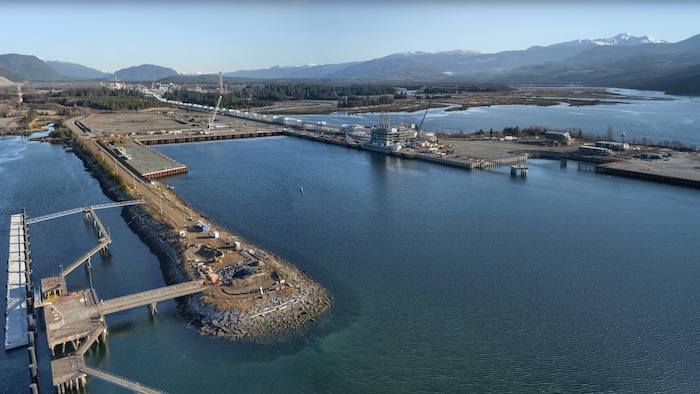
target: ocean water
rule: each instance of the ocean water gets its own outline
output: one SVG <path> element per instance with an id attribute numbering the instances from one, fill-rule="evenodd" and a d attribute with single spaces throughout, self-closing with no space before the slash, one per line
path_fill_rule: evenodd
<path id="1" fill-rule="evenodd" d="M 508 169 L 473 172 L 289 137 L 161 146 L 156 149 L 189 166 L 188 174 L 165 179 L 180 195 L 219 224 L 299 266 L 327 288 L 334 300 L 333 310 L 298 332 L 257 342 L 232 342 L 200 335 L 177 315 L 173 301 L 160 304 L 155 318 L 144 307 L 108 316 L 108 342 L 88 352 L 88 364 L 172 393 L 251 392 L 692 392 L 700 385 L 700 330 L 695 317 L 700 314 L 700 259 L 696 229 L 700 213 L 696 190 L 578 171 L 574 164 L 562 169 L 557 161 L 530 160 L 528 178 L 510 176 Z M 1 210 L 6 225 L 0 228 L 0 248 L 6 250 L 9 216 L 26 207 L 30 217 L 108 201 L 77 158 L 56 146 L 29 142 L 19 137 L 2 137 L 0 143 Z M 113 239 L 110 256 L 93 258 L 92 280 L 99 296 L 106 299 L 163 285 L 158 260 L 127 227 L 116 208 L 97 211 Z M 35 277 L 52 274 L 97 243 L 92 229 L 78 214 L 29 226 Z M 28 353 L 23 349 L 0 355 L 0 393 L 29 391 Z M 51 392 L 49 357 L 45 344 L 39 351 L 42 392 Z M 80 267 L 68 277 L 71 288 L 89 287 L 89 273 Z M 120 389 L 90 378 L 87 393 L 121 393 Z"/>
<path id="2" fill-rule="evenodd" d="M 508 170 L 472 172 L 285 137 L 264 139 L 158 147 L 164 153 L 190 166 L 190 174 L 167 179 L 177 192 L 221 224 L 297 264 L 329 289 L 335 300 L 335 310 L 318 335 L 310 331 L 314 345 L 292 354 L 279 372 L 290 385 L 273 386 L 277 389 L 349 392 L 364 391 L 656 391 L 683 390 L 696 386 L 700 377 L 693 367 L 700 357 L 696 344 L 700 331 L 691 318 L 698 312 L 696 275 L 700 269 L 694 226 L 699 214 L 696 190 L 682 189 L 560 168 L 558 162 L 531 160 L 528 178 L 511 177 Z"/>

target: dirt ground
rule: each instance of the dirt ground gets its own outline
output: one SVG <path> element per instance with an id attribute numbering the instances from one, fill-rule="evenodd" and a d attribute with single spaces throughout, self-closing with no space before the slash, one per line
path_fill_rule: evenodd
<path id="1" fill-rule="evenodd" d="M 94 132 L 102 134 L 121 134 L 157 132 L 161 130 L 174 130 L 204 127 L 208 119 L 205 113 L 189 112 L 171 108 L 157 108 L 146 111 L 135 111 L 93 114 L 88 116 L 81 120 L 85 124 L 91 128 Z"/>

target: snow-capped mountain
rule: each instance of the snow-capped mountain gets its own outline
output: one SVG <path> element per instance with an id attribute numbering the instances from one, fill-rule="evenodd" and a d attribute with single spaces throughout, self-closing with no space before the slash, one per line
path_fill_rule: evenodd
<path id="1" fill-rule="evenodd" d="M 662 44 L 669 43 L 663 40 L 658 40 L 646 35 L 639 37 L 632 36 L 626 33 L 622 33 L 610 38 L 603 38 L 591 40 L 594 44 L 603 46 L 616 45 L 634 46 L 646 44 Z"/>
<path id="2" fill-rule="evenodd" d="M 662 40 L 658 40 L 647 36 L 637 37 L 624 33 L 614 37 L 595 39 L 584 39 L 554 44 L 547 46 L 534 46 L 524 50 L 514 50 L 488 54 L 467 50 L 457 50 L 438 52 L 414 51 L 397 53 L 365 61 L 312 67 L 291 67 L 277 66 L 265 69 L 240 71 L 224 74 L 230 76 L 260 78 L 361 78 L 374 79 L 397 78 L 427 78 L 441 76 L 452 76 L 486 72 L 501 72 L 527 66 L 561 61 L 571 58 L 598 47 L 619 47 L 630 48 L 646 44 L 667 44 Z"/>

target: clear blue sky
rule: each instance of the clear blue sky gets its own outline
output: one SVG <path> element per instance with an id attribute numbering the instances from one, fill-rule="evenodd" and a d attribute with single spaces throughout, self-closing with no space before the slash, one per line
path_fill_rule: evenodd
<path id="1" fill-rule="evenodd" d="M 536 2 L 509 0 L 476 1 L 422 0 L 276 0 L 270 1 L 154 0 L 76 0 L 72 1 L 0 0 L 0 54 L 17 53 L 36 56 L 46 60 L 61 60 L 107 71 L 145 64 L 153 64 L 171 68 L 184 73 L 211 73 L 271 67 L 277 65 L 327 64 L 376 58 L 398 52 L 417 51 L 437 52 L 461 49 L 489 53 L 574 40 L 611 37 L 623 33 L 677 42 L 700 33 L 700 2 L 672 0 L 668 1 L 541 0 Z"/>

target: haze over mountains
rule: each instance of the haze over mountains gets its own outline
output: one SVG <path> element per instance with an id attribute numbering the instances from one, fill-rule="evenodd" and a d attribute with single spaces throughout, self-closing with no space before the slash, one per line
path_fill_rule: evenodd
<path id="1" fill-rule="evenodd" d="M 700 92 L 700 34 L 674 44 L 646 36 L 638 37 L 621 34 L 614 37 L 602 39 L 584 39 L 544 46 L 534 46 L 524 50 L 507 51 L 489 54 L 460 50 L 434 53 L 422 52 L 398 53 L 370 60 L 326 65 L 280 66 L 256 70 L 242 70 L 223 73 L 227 77 L 233 79 L 274 80 L 321 80 L 337 82 L 370 82 L 387 83 L 410 82 L 455 83 L 489 83 L 507 85 L 568 85 L 601 86 L 661 90 L 676 94 L 695 94 L 695 85 Z M 140 82 L 193 80 L 198 77 L 179 74 L 174 69 L 153 65 L 143 65 L 126 68 L 110 74 L 77 64 L 55 61 L 45 61 L 30 55 L 0 54 L 0 75 L 14 82 L 34 81 L 39 82 L 110 80 Z"/>

